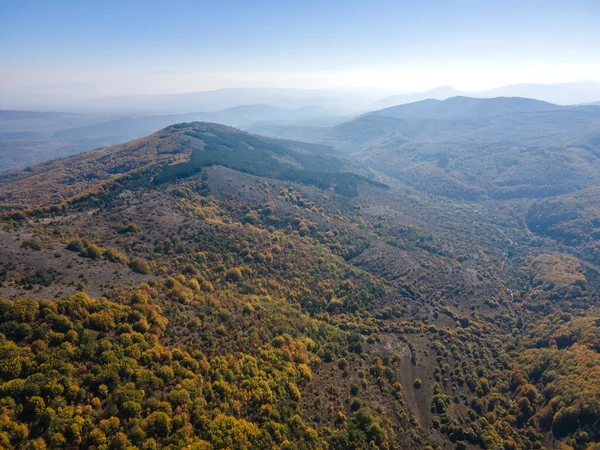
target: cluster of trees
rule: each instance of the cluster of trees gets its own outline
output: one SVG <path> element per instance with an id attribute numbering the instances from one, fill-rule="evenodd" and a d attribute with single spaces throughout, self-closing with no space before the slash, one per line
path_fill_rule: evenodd
<path id="1" fill-rule="evenodd" d="M 521 390 L 536 391 L 539 387 L 539 394 L 530 399 L 532 420 L 543 430 L 552 433 L 557 439 L 568 437 L 568 444 L 577 449 L 595 448 L 600 440 L 600 318 L 597 313 L 591 313 L 583 317 L 575 317 L 570 313 L 558 310 L 553 314 L 547 317 L 527 335 L 529 348 L 520 355 L 519 366 L 520 371 L 513 379 L 513 388 L 517 385 L 517 393 Z"/>
<path id="2" fill-rule="evenodd" d="M 590 294 L 584 268 L 577 258 L 564 253 L 543 253 L 529 259 L 529 270 L 533 277 L 531 281 L 531 290 L 523 301 L 530 304 L 542 304 L 547 301 L 557 304 L 568 302 L 586 309 L 594 300 L 590 298 Z"/>
<path id="3" fill-rule="evenodd" d="M 518 449 L 543 448 L 543 436 L 534 424 L 528 422 L 533 413 L 527 409 L 521 397 L 528 396 L 537 400 L 540 394 L 533 395 L 522 387 L 516 395 L 510 386 L 512 359 L 501 340 L 488 338 L 488 327 L 477 322 L 456 317 L 456 327 L 452 329 L 421 325 L 416 327 L 396 325 L 390 329 L 410 339 L 410 335 L 424 335 L 428 337 L 429 349 L 435 357 L 433 368 L 433 385 L 424 383 L 421 379 L 414 379 L 414 388 L 431 392 L 432 427 L 445 436 L 459 448 L 468 448 L 469 444 L 484 448 L 507 448 Z M 413 364 L 419 364 L 421 356 L 413 353 Z M 462 412 L 457 418 L 456 410 Z M 528 385 L 536 392 L 535 387 Z"/>
<path id="4" fill-rule="evenodd" d="M 568 246 L 574 247 L 583 258 L 594 263 L 600 262 L 600 220 L 598 219 L 600 211 L 600 188 L 594 187 L 569 194 L 537 201 L 533 203 L 527 212 L 526 219 L 529 229 L 538 235 L 548 237 Z"/>
<path id="5" fill-rule="evenodd" d="M 134 272 L 142 274 L 150 274 L 152 271 L 152 267 L 150 263 L 144 259 L 139 257 L 130 258 L 125 254 L 113 246 L 105 249 L 88 239 L 84 238 L 85 239 L 73 239 L 67 244 L 66 249 L 72 251 L 77 252 L 80 256 L 96 260 L 97 259 L 105 259 L 114 263 L 128 264 L 129 266 Z"/>
<path id="6" fill-rule="evenodd" d="M 93 238 L 93 230 L 86 230 L 86 237 L 73 237 L 73 229 L 61 234 L 68 249 L 90 259 L 128 264 L 136 272 L 160 274 L 160 278 L 132 292 L 122 288 L 114 291 L 110 299 L 92 299 L 83 293 L 58 300 L 3 300 L 0 305 L 0 371 L 2 399 L 1 443 L 5 446 L 127 448 L 320 448 L 327 445 L 333 448 L 396 447 L 393 426 L 365 403 L 318 423 L 306 413 L 303 393 L 322 364 L 335 364 L 349 352 L 355 355 L 362 353 L 362 338 L 322 322 L 357 311 L 357 318 L 384 289 L 380 281 L 347 263 L 332 250 L 343 254 L 345 241 L 351 241 L 353 231 L 333 228 L 326 232 L 318 226 L 315 217 L 325 218 L 325 212 L 293 189 L 280 194 L 300 209 L 272 223 L 273 205 L 269 203 L 251 210 L 236 204 L 219 204 L 185 183 L 172 195 L 173 204 L 192 217 L 202 217 L 200 228 L 173 229 L 151 244 L 151 253 L 140 252 L 138 243 L 149 238 L 140 231 L 152 227 L 114 224 L 115 238 L 110 242 Z M 116 208 L 129 206 L 115 198 L 102 200 Z"/>
<path id="7" fill-rule="evenodd" d="M 301 396 L 299 387 L 311 378 L 310 366 L 316 357 L 309 341 L 284 335 L 263 343 L 251 353 L 240 352 L 206 354 L 200 345 L 164 345 L 160 343 L 168 322 L 155 300 L 161 287 L 145 285 L 133 293 L 112 301 L 90 299 L 84 292 L 58 301 L 25 299 L 0 301 L 0 383 L 2 418 L 0 422 L 0 443 L 6 447 L 20 447 L 29 442 L 37 448 L 73 446 L 104 448 L 180 448 L 190 444 L 196 448 L 263 448 L 284 444 L 287 439 L 304 441 L 308 448 L 318 446 L 319 436 L 296 415 Z"/>

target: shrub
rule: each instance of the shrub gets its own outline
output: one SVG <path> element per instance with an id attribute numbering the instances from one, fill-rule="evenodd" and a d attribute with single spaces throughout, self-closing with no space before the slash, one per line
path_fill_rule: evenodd
<path id="1" fill-rule="evenodd" d="M 130 262 L 129 266 L 134 272 L 142 274 L 147 274 L 151 273 L 151 269 L 149 264 L 146 260 L 139 258 L 135 258 Z"/>
<path id="2" fill-rule="evenodd" d="M 112 262 L 119 263 L 127 263 L 127 256 L 115 248 L 110 247 L 104 251 L 104 257 L 108 260 Z"/>
<path id="3" fill-rule="evenodd" d="M 23 248 L 39 251 L 43 248 L 43 244 L 42 243 L 39 239 L 35 238 L 31 238 L 31 239 L 24 240 L 21 245 L 22 249 Z"/>

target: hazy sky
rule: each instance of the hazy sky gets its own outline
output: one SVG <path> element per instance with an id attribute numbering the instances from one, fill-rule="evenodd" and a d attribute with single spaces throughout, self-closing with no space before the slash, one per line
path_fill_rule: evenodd
<path id="1" fill-rule="evenodd" d="M 402 91 L 424 90 L 446 83 L 462 90 L 485 89 L 518 82 L 600 81 L 600 0 L 511 0 L 329 1 L 325 0 L 195 1 L 151 1 L 0 0 L 0 92 L 18 94 L 63 95 L 67 97 L 96 97 L 125 94 L 182 92 L 231 87 L 287 87 L 320 88 L 365 86 Z"/>

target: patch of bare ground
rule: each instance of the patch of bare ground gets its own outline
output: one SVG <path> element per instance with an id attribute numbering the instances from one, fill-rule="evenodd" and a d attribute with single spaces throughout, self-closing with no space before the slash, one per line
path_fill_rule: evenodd
<path id="1" fill-rule="evenodd" d="M 135 273 L 126 262 L 112 262 L 104 258 L 87 258 L 67 249 L 67 244 L 74 239 L 88 239 L 103 251 L 112 247 L 127 256 L 129 260 L 137 257 L 149 258 L 154 249 L 155 243 L 184 224 L 185 216 L 176 210 L 171 196 L 160 190 L 150 190 L 142 193 L 126 191 L 115 204 L 102 210 L 90 209 L 65 215 L 34 220 L 20 229 L 0 231 L 0 296 L 11 298 L 26 296 L 34 298 L 58 298 L 81 290 L 93 297 L 106 296 L 113 290 L 137 286 L 155 275 Z M 129 233 L 122 230 L 133 223 L 141 231 Z M 27 242 L 35 242 L 32 248 Z"/>
<path id="2" fill-rule="evenodd" d="M 341 204 L 347 208 L 353 208 L 349 199 L 329 191 L 324 191 L 311 186 L 272 179 L 267 179 L 240 172 L 221 166 L 211 166 L 203 169 L 203 175 L 192 177 L 190 181 L 205 175 L 206 184 L 212 196 L 219 201 L 230 201 L 251 206 L 263 204 L 269 202 L 273 204 L 278 216 L 298 216 L 305 217 L 317 223 L 321 229 L 327 230 L 340 223 L 339 208 Z M 311 208 L 287 200 L 281 195 L 282 191 L 290 191 L 309 201 Z"/>
<path id="3" fill-rule="evenodd" d="M 16 233 L 12 233 L 0 230 L 0 296 L 10 298 L 28 297 L 33 298 L 56 298 L 73 294 L 81 290 L 94 297 L 101 297 L 116 288 L 136 286 L 150 277 L 135 273 L 126 265 L 111 262 L 104 260 L 94 260 L 81 257 L 77 253 L 67 250 L 64 244 L 54 237 L 45 235 L 41 236 L 34 230 L 27 229 Z M 23 247 L 23 242 L 37 238 L 44 246 L 39 249 Z"/>

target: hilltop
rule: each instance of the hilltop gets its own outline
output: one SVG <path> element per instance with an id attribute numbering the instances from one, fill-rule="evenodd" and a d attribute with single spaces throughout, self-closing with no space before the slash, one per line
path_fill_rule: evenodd
<path id="1" fill-rule="evenodd" d="M 223 125 L 199 122 L 193 122 L 170 126 L 149 136 L 125 144 L 107 147 L 68 158 L 50 161 L 30 166 L 26 170 L 0 177 L 0 206 L 29 207 L 64 201 L 78 195 L 97 190 L 110 183 L 134 177 L 143 177 L 156 183 L 192 175 L 205 166 L 221 165 L 257 175 L 268 175 L 275 178 L 293 180 L 333 189 L 351 195 L 355 192 L 357 182 L 375 183 L 352 171 L 368 175 L 368 171 L 340 157 L 333 149 L 318 145 L 262 138 Z"/>

